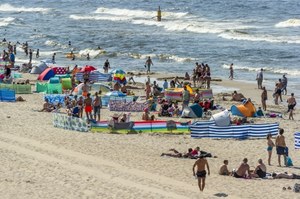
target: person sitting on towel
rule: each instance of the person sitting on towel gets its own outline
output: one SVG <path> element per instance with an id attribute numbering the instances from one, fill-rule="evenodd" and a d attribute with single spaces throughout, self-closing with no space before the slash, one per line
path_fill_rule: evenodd
<path id="1" fill-rule="evenodd" d="M 220 167 L 219 174 L 222 175 L 228 176 L 232 174 L 233 173 L 229 172 L 228 167 L 227 167 L 229 162 L 227 161 L 229 160 L 224 160 L 223 162 L 224 164 Z"/>
<path id="2" fill-rule="evenodd" d="M 142 116 L 142 120 L 149 121 L 153 121 L 155 119 L 154 115 L 150 116 L 149 114 L 149 110 L 150 109 L 146 108 L 145 107 L 144 112 Z"/>
<path id="3" fill-rule="evenodd" d="M 54 106 L 53 105 L 49 103 L 48 99 L 45 99 L 45 103 L 43 105 L 43 109 L 42 109 L 38 112 L 52 112 L 54 110 Z"/>
<path id="4" fill-rule="evenodd" d="M 246 158 L 244 158 L 243 161 L 237 170 L 237 171 L 234 172 L 233 175 L 235 178 L 244 178 L 248 176 L 246 175 L 247 173 L 249 177 L 250 175 L 250 167 L 247 162 L 248 162 L 248 159 Z"/>

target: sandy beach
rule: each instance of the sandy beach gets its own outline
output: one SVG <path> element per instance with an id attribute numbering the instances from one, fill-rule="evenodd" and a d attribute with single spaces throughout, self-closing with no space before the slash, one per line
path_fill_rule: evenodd
<path id="1" fill-rule="evenodd" d="M 188 135 L 132 134 L 128 135 L 101 133 L 84 133 L 66 130 L 53 127 L 51 113 L 37 112 L 43 105 L 43 94 L 35 94 L 21 95 L 27 102 L 6 103 L 2 102 L 0 112 L 0 149 L 1 153 L 0 160 L 2 162 L 0 170 L 0 192 L 1 198 L 152 198 L 218 198 L 222 196 L 229 198 L 296 198 L 300 196 L 290 190 L 283 191 L 282 187 L 292 186 L 299 180 L 292 180 L 278 179 L 274 180 L 250 179 L 239 179 L 218 175 L 218 170 L 224 159 L 229 159 L 229 169 L 237 168 L 244 157 L 248 158 L 251 169 L 254 169 L 260 157 L 267 163 L 266 139 L 237 140 L 229 139 L 193 139 Z M 199 145 L 201 149 L 210 152 L 218 158 L 207 158 L 212 174 L 206 178 L 206 187 L 203 193 L 198 190 L 197 182 L 192 175 L 192 166 L 196 160 L 161 157 L 161 152 L 167 152 L 171 147 L 183 152 L 190 147 L 194 148 Z M 254 118 L 255 123 L 274 122 L 279 122 L 281 128 L 285 129 L 286 142 L 290 149 L 290 155 L 296 168 L 277 167 L 277 156 L 273 150 L 272 166 L 267 166 L 267 172 L 284 171 L 299 174 L 299 151 L 294 150 L 294 141 L 293 134 L 297 131 L 299 119 L 298 110 L 295 110 L 295 121 L 287 120 L 286 114 L 281 118 Z M 222 86 L 230 88 L 237 88 L 247 97 L 251 97 L 257 107 L 260 103 L 260 92 L 255 84 L 224 80 L 220 82 L 212 82 L 213 86 Z M 286 103 L 277 106 L 271 105 L 271 91 L 269 91 L 268 109 L 276 111 L 286 111 Z M 233 103 L 229 101 L 222 101 L 220 95 L 215 94 L 215 103 L 229 109 Z M 107 109 L 103 109 L 102 116 L 107 117 L 112 114 Z M 140 119 L 138 114 L 133 114 L 132 120 Z"/>

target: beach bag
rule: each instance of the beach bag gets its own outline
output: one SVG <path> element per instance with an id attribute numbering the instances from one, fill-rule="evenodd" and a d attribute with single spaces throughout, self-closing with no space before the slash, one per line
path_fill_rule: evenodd
<path id="1" fill-rule="evenodd" d="M 296 183 L 295 184 L 293 190 L 294 192 L 299 193 L 300 191 L 300 184 Z"/>
<path id="2" fill-rule="evenodd" d="M 293 163 L 291 158 L 289 157 L 287 157 L 286 164 L 287 167 L 292 166 L 293 166 Z"/>

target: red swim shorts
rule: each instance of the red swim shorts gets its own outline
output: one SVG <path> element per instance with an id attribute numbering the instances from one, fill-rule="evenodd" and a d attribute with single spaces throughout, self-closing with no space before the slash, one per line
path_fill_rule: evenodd
<path id="1" fill-rule="evenodd" d="M 92 112 L 92 106 L 85 106 L 85 112 L 89 112 L 87 113 Z"/>

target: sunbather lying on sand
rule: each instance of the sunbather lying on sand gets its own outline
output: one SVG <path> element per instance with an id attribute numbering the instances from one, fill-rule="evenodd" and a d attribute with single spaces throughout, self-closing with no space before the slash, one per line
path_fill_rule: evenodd
<path id="1" fill-rule="evenodd" d="M 300 179 L 300 175 L 295 174 L 291 173 L 293 174 L 288 174 L 287 172 L 281 173 L 277 173 L 273 172 L 272 175 L 273 179 Z"/>
<path id="2" fill-rule="evenodd" d="M 246 99 L 243 94 L 239 93 L 236 92 L 238 91 L 234 91 L 232 94 L 232 98 L 231 101 L 236 101 L 240 102 L 245 99 Z"/>
<path id="3" fill-rule="evenodd" d="M 166 156 L 178 158 L 191 158 L 193 157 L 191 153 L 192 153 L 193 149 L 191 148 L 189 148 L 187 153 L 181 153 L 174 149 L 172 149 L 168 150 L 174 153 L 162 153 L 161 156 Z"/>

